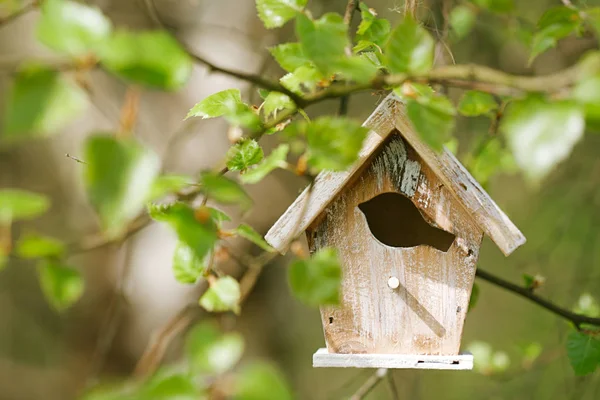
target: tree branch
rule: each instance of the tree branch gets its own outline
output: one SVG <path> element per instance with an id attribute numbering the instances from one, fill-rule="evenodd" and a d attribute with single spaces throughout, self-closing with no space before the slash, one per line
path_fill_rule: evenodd
<path id="1" fill-rule="evenodd" d="M 348 28 L 348 44 L 345 49 L 345 52 L 348 57 L 352 56 L 352 50 L 353 36 L 350 30 L 350 27 L 354 13 L 359 8 L 360 0 L 348 0 L 343 19 L 344 23 Z M 338 113 L 339 116 L 347 115 L 348 111 L 349 103 L 349 94 L 340 98 Z"/>
<path id="2" fill-rule="evenodd" d="M 600 318 L 595 318 L 580 314 L 575 313 L 567 309 L 560 307 L 549 301 L 535 294 L 531 289 L 517 285 L 496 276 L 477 267 L 476 276 L 479 278 L 516 294 L 529 300 L 554 314 L 559 316 L 573 323 L 577 329 L 580 329 L 582 324 L 586 324 L 600 326 Z"/>
<path id="3" fill-rule="evenodd" d="M 34 1 L 30 3 L 29 3 L 13 13 L 4 17 L 0 18 L 0 27 L 4 26 L 24 15 L 37 8 L 38 4 L 38 1 Z"/>
<path id="4" fill-rule="evenodd" d="M 350 397 L 350 400 L 361 400 L 365 398 L 370 392 L 388 373 L 388 369 L 384 368 L 380 368 Z"/>

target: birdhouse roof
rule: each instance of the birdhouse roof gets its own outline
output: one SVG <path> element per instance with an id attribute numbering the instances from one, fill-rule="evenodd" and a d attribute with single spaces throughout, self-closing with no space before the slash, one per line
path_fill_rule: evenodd
<path id="1" fill-rule="evenodd" d="M 504 254 L 508 255 L 525 242 L 525 237 L 450 151 L 445 149 L 440 153 L 434 152 L 420 137 L 414 130 L 405 112 L 405 105 L 392 93 L 384 99 L 363 125 L 370 129 L 357 160 L 348 170 L 340 172 L 322 171 L 316 178 L 310 191 L 307 187 L 287 210 L 271 228 L 265 237 L 266 241 L 281 253 L 285 253 L 291 243 L 301 232 L 305 231 L 341 192 L 370 157 L 391 134 L 397 131 L 408 142 L 448 189 L 467 210 L 479 226 L 496 244 Z"/>

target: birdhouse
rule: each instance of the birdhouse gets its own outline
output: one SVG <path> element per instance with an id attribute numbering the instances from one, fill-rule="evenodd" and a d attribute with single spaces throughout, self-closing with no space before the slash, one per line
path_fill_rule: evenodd
<path id="1" fill-rule="evenodd" d="M 285 253 L 292 240 L 305 230 L 311 252 L 327 246 L 336 248 L 342 267 L 341 297 L 339 305 L 320 307 L 326 347 L 313 354 L 313 366 L 321 367 L 472 369 L 473 355 L 460 353 L 461 337 L 476 271 L 476 264 L 483 235 L 488 235 L 506 256 L 525 242 L 525 237 L 467 171 L 448 149 L 438 153 L 429 148 L 414 130 L 406 115 L 403 103 L 392 94 L 386 98 L 364 124 L 370 131 L 354 165 L 345 172 L 322 171 L 315 179 L 312 190 L 305 190 L 267 233 L 266 240 L 281 253 Z"/>

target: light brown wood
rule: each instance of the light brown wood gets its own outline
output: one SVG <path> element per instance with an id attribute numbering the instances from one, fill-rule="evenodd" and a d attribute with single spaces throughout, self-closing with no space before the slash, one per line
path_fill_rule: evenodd
<path id="1" fill-rule="evenodd" d="M 324 213 L 317 226 L 307 231 L 311 251 L 327 246 L 334 246 L 338 251 L 343 269 L 341 306 L 322 307 L 321 313 L 327 346 L 330 353 L 377 353 L 457 355 L 474 277 L 479 248 L 483 234 L 482 230 L 415 151 L 398 135 L 393 135 L 370 164 L 352 184 L 346 186 Z M 384 245 L 372 235 L 365 216 L 357 206 L 385 192 L 395 192 L 408 196 L 430 224 L 455 235 L 455 239 L 448 251 L 444 252 L 429 246 L 397 248 Z M 394 275 L 400 282 L 398 289 L 390 289 L 388 281 Z M 410 230 L 412 226 L 404 226 L 401 221 L 390 221 L 396 229 Z"/>
<path id="2" fill-rule="evenodd" d="M 264 238 L 281 253 L 285 253 L 290 243 L 298 234 L 307 229 L 336 197 L 345 186 L 349 184 L 366 165 L 372 154 L 380 145 L 396 128 L 447 188 L 449 194 L 457 199 L 481 228 L 498 246 L 504 254 L 508 255 L 525 242 L 525 237 L 474 179 L 454 157 L 451 152 L 445 150 L 440 154 L 434 153 L 420 138 L 414 131 L 405 113 L 404 105 L 391 93 L 377 108 L 364 125 L 371 129 L 357 161 L 348 171 L 340 172 L 325 171 L 318 175 L 310 196 L 304 191 L 272 227 Z"/>

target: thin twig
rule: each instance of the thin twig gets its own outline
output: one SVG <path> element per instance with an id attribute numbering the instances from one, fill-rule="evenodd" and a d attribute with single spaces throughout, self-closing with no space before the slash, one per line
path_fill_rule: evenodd
<path id="1" fill-rule="evenodd" d="M 350 397 L 350 400 L 360 400 L 365 398 L 370 392 L 388 373 L 388 369 L 384 368 L 380 368 Z"/>
<path id="2" fill-rule="evenodd" d="M 559 316 L 573 323 L 577 329 L 580 329 L 582 324 L 587 324 L 596 326 L 600 326 L 600 318 L 595 318 L 573 312 L 567 309 L 560 307 L 549 301 L 535 294 L 534 291 L 529 288 L 517 285 L 494 275 L 477 267 L 476 276 L 486 281 L 516 294 L 529 300 L 554 314 Z"/>
<path id="3" fill-rule="evenodd" d="M 0 27 L 4 26 L 24 15 L 36 9 L 38 5 L 38 1 L 34 1 L 30 3 L 29 3 L 13 13 L 6 16 L 2 18 L 0 18 Z"/>
<path id="4" fill-rule="evenodd" d="M 161 361 L 169 345 L 173 339 L 187 328 L 193 320 L 192 312 L 198 309 L 197 301 L 184 307 L 164 325 L 153 333 L 148 345 L 135 367 L 133 375 L 137 378 L 143 378 L 149 376 L 155 372 Z"/>

